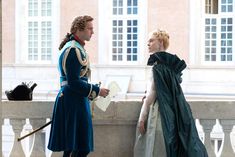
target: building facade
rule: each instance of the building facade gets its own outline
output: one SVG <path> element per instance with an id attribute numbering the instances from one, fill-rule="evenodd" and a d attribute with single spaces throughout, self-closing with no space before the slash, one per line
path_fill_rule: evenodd
<path id="1" fill-rule="evenodd" d="M 92 75 L 91 82 L 101 82 L 105 86 L 111 81 L 116 81 L 122 89 L 119 95 L 123 98 L 138 98 L 143 96 L 148 78 L 150 69 L 146 64 L 149 55 L 147 51 L 147 44 L 148 34 L 155 29 L 164 29 L 170 34 L 170 46 L 168 51 L 174 54 L 185 60 L 188 66 L 183 75 L 183 81 L 182 86 L 185 93 L 188 98 L 202 99 L 206 98 L 217 99 L 234 99 L 235 95 L 235 27 L 234 23 L 235 19 L 235 0 L 183 0 L 179 4 L 177 0 L 88 0 L 84 1 L 78 0 L 8 0 L 2 2 L 2 91 L 12 89 L 21 82 L 35 82 L 39 85 L 35 88 L 34 94 L 35 98 L 42 99 L 47 99 L 54 98 L 57 90 L 59 89 L 59 76 L 57 68 L 57 62 L 59 54 L 58 49 L 59 44 L 70 28 L 70 25 L 74 17 L 81 15 L 91 15 L 94 19 L 94 34 L 90 42 L 87 42 L 85 47 L 90 57 L 92 70 Z"/>

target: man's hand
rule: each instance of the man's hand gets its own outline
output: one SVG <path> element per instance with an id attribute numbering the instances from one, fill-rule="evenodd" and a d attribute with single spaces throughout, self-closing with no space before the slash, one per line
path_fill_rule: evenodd
<path id="1" fill-rule="evenodd" d="M 105 88 L 100 88 L 99 96 L 101 96 L 105 98 L 107 96 L 108 96 L 110 90 Z"/>

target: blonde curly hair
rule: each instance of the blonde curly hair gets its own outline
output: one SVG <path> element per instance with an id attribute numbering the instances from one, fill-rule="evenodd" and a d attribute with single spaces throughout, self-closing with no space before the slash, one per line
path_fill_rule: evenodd
<path id="1" fill-rule="evenodd" d="M 164 49 L 166 50 L 169 46 L 169 35 L 166 31 L 158 29 L 158 30 L 152 32 L 152 35 L 155 36 L 158 40 L 163 42 Z"/>

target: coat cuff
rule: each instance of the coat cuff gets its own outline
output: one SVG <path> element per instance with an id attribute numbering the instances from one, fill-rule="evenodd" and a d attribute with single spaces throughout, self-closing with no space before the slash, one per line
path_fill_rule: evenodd
<path id="1" fill-rule="evenodd" d="M 94 100 L 99 94 L 100 89 L 98 85 L 95 85 L 91 84 L 90 91 L 88 95 L 88 97 L 90 100 Z"/>

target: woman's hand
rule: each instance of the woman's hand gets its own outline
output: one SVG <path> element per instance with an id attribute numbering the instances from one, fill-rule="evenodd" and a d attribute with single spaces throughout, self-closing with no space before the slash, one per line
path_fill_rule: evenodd
<path id="1" fill-rule="evenodd" d="M 108 96 L 110 90 L 105 88 L 100 88 L 99 96 L 101 96 L 105 98 L 107 96 Z"/>
<path id="2" fill-rule="evenodd" d="M 139 121 L 138 124 L 138 128 L 140 132 L 142 135 L 145 134 L 146 131 L 145 126 L 145 122 L 143 121 Z"/>

